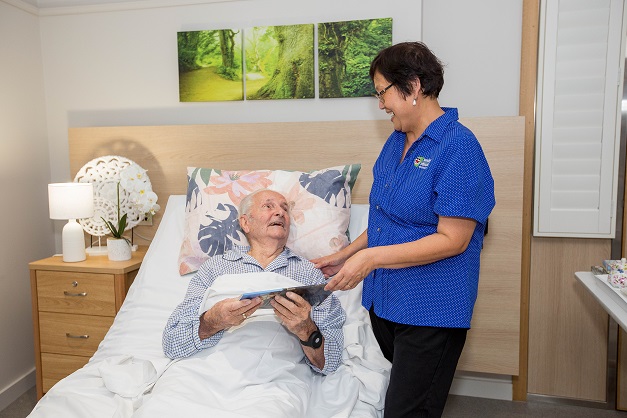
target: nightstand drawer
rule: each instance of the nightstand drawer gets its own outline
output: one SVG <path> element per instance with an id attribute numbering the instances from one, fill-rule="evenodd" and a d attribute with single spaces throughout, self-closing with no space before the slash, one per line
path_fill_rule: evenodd
<path id="1" fill-rule="evenodd" d="M 114 316 L 116 311 L 115 306 L 114 275 L 110 274 L 103 274 L 76 272 L 66 272 L 38 270 L 37 274 L 37 294 L 39 311 L 70 313 L 75 314 L 99 315 Z"/>
<path id="2" fill-rule="evenodd" d="M 73 356 L 47 353 L 42 353 L 41 357 L 42 363 L 42 367 L 43 391 L 46 392 L 55 384 L 70 374 L 84 366 L 88 361 L 90 357 Z"/>
<path id="3" fill-rule="evenodd" d="M 39 312 L 39 321 L 41 352 L 75 355 L 91 357 L 113 323 L 114 317 L 106 317 L 82 315 L 74 315 L 57 313 Z"/>

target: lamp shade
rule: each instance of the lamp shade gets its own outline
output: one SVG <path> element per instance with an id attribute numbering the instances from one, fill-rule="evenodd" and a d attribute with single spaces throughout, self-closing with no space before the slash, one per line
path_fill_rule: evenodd
<path id="1" fill-rule="evenodd" d="M 94 213 L 93 183 L 54 183 L 48 185 L 49 203 L 49 211 L 51 219 L 62 219 L 66 220 L 92 217 Z"/>
<path id="2" fill-rule="evenodd" d="M 49 203 L 49 211 L 51 219 L 58 219 L 69 220 L 62 230 L 63 261 L 68 262 L 76 262 L 85 260 L 86 256 L 84 234 L 82 226 L 75 220 L 94 216 L 94 208 L 93 187 L 93 183 L 56 183 L 48 185 Z"/>

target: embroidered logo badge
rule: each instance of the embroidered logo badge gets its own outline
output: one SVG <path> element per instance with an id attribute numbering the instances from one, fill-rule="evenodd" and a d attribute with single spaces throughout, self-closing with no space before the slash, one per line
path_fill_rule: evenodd
<path id="1" fill-rule="evenodd" d="M 426 169 L 429 165 L 431 161 L 431 159 L 426 159 L 423 157 L 417 157 L 414 161 L 414 166 L 421 169 Z"/>

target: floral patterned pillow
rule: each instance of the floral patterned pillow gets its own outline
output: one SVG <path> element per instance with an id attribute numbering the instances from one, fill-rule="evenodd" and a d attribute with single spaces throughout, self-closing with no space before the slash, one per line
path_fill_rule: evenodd
<path id="1" fill-rule="evenodd" d="M 243 197 L 257 189 L 266 188 L 280 192 L 285 196 L 289 204 L 292 219 L 287 246 L 303 257 L 310 259 L 333 253 L 349 244 L 348 231 L 351 202 L 351 191 L 361 167 L 355 164 L 328 168 L 310 172 L 285 171 L 281 170 L 228 171 L 208 168 L 188 167 L 188 184 L 186 204 L 184 240 L 179 255 L 179 271 L 181 275 L 195 272 L 206 259 L 231 249 L 234 244 L 249 245 L 240 228 L 238 218 L 238 207 Z"/>

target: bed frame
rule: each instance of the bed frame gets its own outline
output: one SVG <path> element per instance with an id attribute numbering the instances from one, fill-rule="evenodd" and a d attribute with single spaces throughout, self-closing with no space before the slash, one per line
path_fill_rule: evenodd
<path id="1" fill-rule="evenodd" d="M 164 207 L 170 194 L 185 194 L 187 186 L 186 167 L 191 166 L 236 170 L 241 169 L 280 169 L 305 171 L 352 163 L 361 163 L 362 167 L 353 191 L 353 203 L 368 203 L 374 161 L 393 127 L 388 120 L 374 121 L 349 121 L 157 126 L 90 127 L 69 129 L 70 164 L 72 176 L 88 161 L 104 155 L 118 155 L 131 159 L 147 170 L 160 204 Z M 472 324 L 458 370 L 516 376 L 519 372 L 522 221 L 524 117 L 485 117 L 460 119 L 477 136 L 483 147 L 494 177 L 497 203 L 491 216 L 482 254 L 479 293 Z M 158 213 L 153 220 L 153 226 L 136 226 L 134 237 L 141 244 L 141 237 L 152 238 L 161 218 Z"/>

